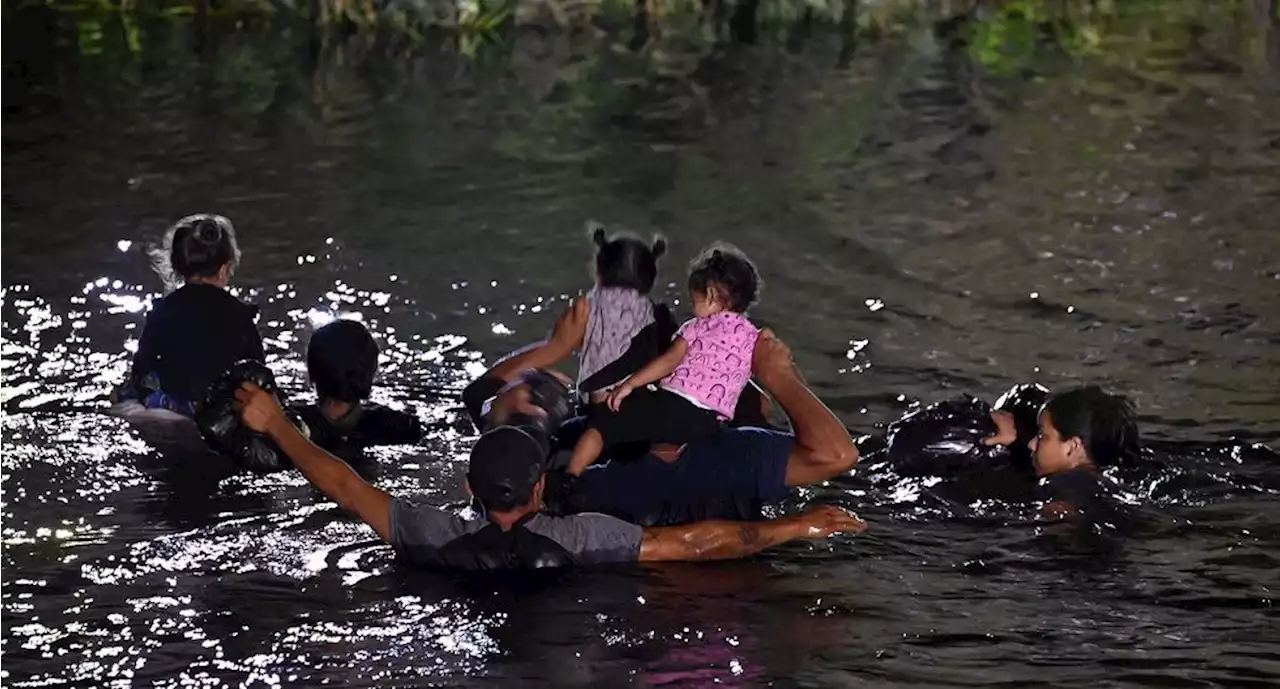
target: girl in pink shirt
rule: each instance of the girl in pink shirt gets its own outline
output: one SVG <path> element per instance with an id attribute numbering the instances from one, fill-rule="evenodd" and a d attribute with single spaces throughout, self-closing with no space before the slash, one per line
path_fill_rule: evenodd
<path id="1" fill-rule="evenodd" d="M 743 314 L 757 299 L 762 284 L 755 266 L 740 250 L 725 244 L 716 244 L 703 251 L 691 264 L 688 285 L 695 316 L 681 327 L 667 351 L 611 390 L 607 403 L 613 414 L 594 414 L 571 456 L 568 472 L 577 476 L 593 462 L 606 447 L 621 443 L 642 441 L 681 444 L 713 434 L 726 421 L 733 417 L 738 398 L 751 376 L 752 355 L 759 331 Z M 657 381 L 657 389 L 646 388 Z"/>

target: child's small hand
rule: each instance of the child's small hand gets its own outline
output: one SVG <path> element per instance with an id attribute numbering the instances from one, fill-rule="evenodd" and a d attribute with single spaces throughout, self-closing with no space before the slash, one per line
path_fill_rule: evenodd
<path id="1" fill-rule="evenodd" d="M 985 438 L 981 441 L 984 446 L 1010 446 L 1014 444 L 1017 438 L 1016 425 L 1012 414 L 1005 411 L 992 411 L 991 417 L 997 428 L 997 434 Z"/>
<path id="2" fill-rule="evenodd" d="M 615 388 L 609 395 L 607 402 L 609 408 L 615 412 L 619 411 L 622 402 L 633 390 L 630 385 L 624 384 Z"/>

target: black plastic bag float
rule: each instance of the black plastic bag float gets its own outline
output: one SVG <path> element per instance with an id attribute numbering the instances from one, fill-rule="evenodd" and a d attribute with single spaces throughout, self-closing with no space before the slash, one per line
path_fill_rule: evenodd
<path id="1" fill-rule="evenodd" d="M 197 411 L 196 422 L 202 437 L 211 448 L 228 457 L 241 467 L 261 475 L 293 468 L 290 460 L 270 438 L 245 426 L 235 406 L 235 393 L 244 382 L 252 382 L 279 399 L 278 389 L 273 374 L 265 364 L 256 360 L 242 360 L 223 373 L 207 390 L 204 402 Z M 305 435 L 310 436 L 307 427 L 295 413 L 286 408 L 285 415 Z"/>
<path id="2" fill-rule="evenodd" d="M 1007 457 L 1014 466 L 1030 470 L 1031 456 L 1028 443 L 1036 434 L 1036 417 L 1048 396 L 1048 390 L 1036 384 L 1015 385 L 1000 398 L 994 406 L 968 395 L 938 402 L 912 412 L 889 425 L 886 440 L 888 462 L 904 475 L 939 475 L 959 470 L 990 467 L 997 458 Z M 991 411 L 1007 411 L 1013 416 L 1017 438 L 1008 446 L 988 446 L 983 444 L 983 439 L 996 433 L 997 429 L 991 417 Z"/>

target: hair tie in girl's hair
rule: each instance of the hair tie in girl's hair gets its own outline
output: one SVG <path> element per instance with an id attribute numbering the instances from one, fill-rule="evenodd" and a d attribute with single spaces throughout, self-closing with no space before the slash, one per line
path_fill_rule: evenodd
<path id="1" fill-rule="evenodd" d="M 655 235 L 651 245 L 651 251 L 655 260 L 661 257 L 665 254 L 667 247 L 667 243 L 664 237 L 660 235 Z"/>
<path id="2" fill-rule="evenodd" d="M 194 233 L 196 238 L 202 243 L 210 245 L 215 245 L 219 243 L 222 237 L 222 229 L 218 223 L 211 218 L 203 218 L 197 222 Z"/>

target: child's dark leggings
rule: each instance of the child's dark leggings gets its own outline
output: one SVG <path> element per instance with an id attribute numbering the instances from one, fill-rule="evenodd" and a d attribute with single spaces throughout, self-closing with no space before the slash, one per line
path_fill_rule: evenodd
<path id="1" fill-rule="evenodd" d="M 588 411 L 588 426 L 601 433 L 605 447 L 625 443 L 642 441 L 677 444 L 682 444 L 712 435 L 723 425 L 716 412 L 697 406 L 680 395 L 661 389 L 654 391 L 643 388 L 634 391 L 623 401 L 619 411 L 613 412 L 605 405 L 592 405 Z"/>

